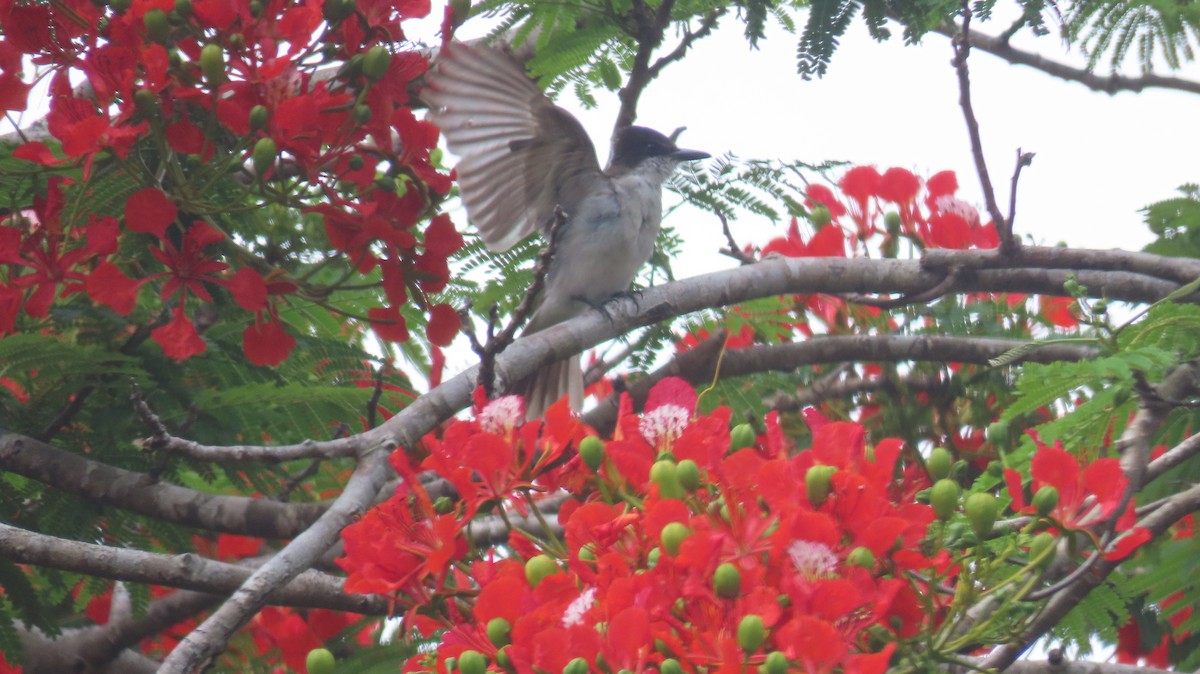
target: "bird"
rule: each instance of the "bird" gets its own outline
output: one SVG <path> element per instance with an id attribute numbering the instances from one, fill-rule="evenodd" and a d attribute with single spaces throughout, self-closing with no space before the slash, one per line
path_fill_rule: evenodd
<path id="1" fill-rule="evenodd" d="M 554 223 L 557 209 L 566 214 L 547 273 L 543 293 L 522 334 L 533 334 L 597 307 L 628 291 L 638 271 L 652 256 L 662 217 L 662 187 L 680 163 L 708 158 L 709 153 L 679 148 L 671 138 L 647 127 L 625 126 L 615 133 L 608 167 L 601 169 L 593 144 L 579 120 L 552 102 L 526 73 L 525 68 L 502 48 L 457 42 L 444 45 L 432 63 L 421 98 L 429 105 L 431 121 L 440 128 L 450 150 L 460 158 L 456 168 L 462 202 L 488 250 L 502 252 L 536 231 L 545 234 Z M 579 355 L 545 366 L 510 389 L 524 396 L 527 420 L 538 419 L 548 407 L 566 395 L 576 413 L 583 407 L 583 381 Z"/>

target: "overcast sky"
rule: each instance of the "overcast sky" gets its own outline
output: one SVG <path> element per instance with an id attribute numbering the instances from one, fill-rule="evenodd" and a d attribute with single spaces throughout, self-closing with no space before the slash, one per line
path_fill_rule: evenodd
<path id="1" fill-rule="evenodd" d="M 962 197 L 984 210 L 963 121 L 949 39 L 929 34 L 920 46 L 905 46 L 898 37 L 883 43 L 873 42 L 859 20 L 844 39 L 824 80 L 804 81 L 795 72 L 796 37 L 773 27 L 757 51 L 748 48 L 740 23 L 726 16 L 726 25 L 662 75 L 643 95 L 638 123 L 668 132 L 678 126 L 688 126 L 680 144 L 718 154 L 729 151 L 745 158 L 797 159 L 814 163 L 831 160 L 907 168 L 924 177 L 948 168 L 958 172 Z M 1108 96 L 975 51 L 970 61 L 975 107 L 998 200 L 1005 205 L 1017 148 L 1037 153 L 1033 164 L 1022 174 L 1015 230 L 1048 245 L 1063 241 L 1075 246 L 1138 249 L 1151 239 L 1137 210 L 1155 201 L 1174 196 L 1177 185 L 1200 181 L 1200 97 L 1166 90 Z M 687 237 L 686 267 L 704 271 L 734 263 L 711 252 L 723 243 L 719 224 L 712 215 L 679 212 L 669 221 Z M 583 111 L 568 92 L 559 102 L 583 120 L 603 156 L 617 107 L 615 95 L 601 96 L 598 109 Z M 1054 37 L 1017 36 L 1014 45 L 1040 51 L 1045 56 L 1081 65 L 1084 61 Z M 762 220 L 745 219 L 735 224 L 739 241 L 763 242 L 784 228 Z M 1200 81 L 1200 69 L 1193 64 L 1176 74 Z M 469 22 L 460 35 L 470 37 L 481 29 Z M 992 35 L 1008 22 L 981 25 Z M 1124 74 L 1137 75 L 1136 64 Z"/>

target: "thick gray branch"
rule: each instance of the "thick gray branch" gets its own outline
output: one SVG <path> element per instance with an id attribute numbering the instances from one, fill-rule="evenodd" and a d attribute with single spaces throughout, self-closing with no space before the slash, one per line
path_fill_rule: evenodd
<path id="1" fill-rule="evenodd" d="M 148 516 L 195 528 L 267 538 L 289 538 L 304 530 L 324 512 L 327 504 L 317 503 L 288 504 L 263 498 L 215 495 L 156 480 L 148 475 L 110 466 L 52 446 L 29 437 L 0 428 L 0 469 L 22 475 L 74 495 Z"/>
<path id="2" fill-rule="evenodd" d="M 231 594 L 252 575 L 254 568 L 207 559 L 194 554 L 171 555 L 79 542 L 27 531 L 0 522 L 0 556 L 16 563 L 33 565 L 124 581 L 159 585 L 221 595 Z M 304 608 L 322 608 L 365 614 L 383 615 L 388 612 L 386 602 L 380 597 L 344 594 L 342 579 L 315 571 L 306 571 L 269 596 L 269 603 Z"/>
<path id="3" fill-rule="evenodd" d="M 640 407 L 651 387 L 664 377 L 679 376 L 695 384 L 710 382 L 716 376 L 726 379 L 769 371 L 792 371 L 801 366 L 828 363 L 883 361 L 892 362 L 927 361 L 946 363 L 984 363 L 1028 342 L 1024 340 L 941 336 L 857 335 L 817 337 L 801 342 L 727 350 L 720 360 L 720 371 L 716 372 L 719 341 L 681 354 L 651 374 L 636 381 L 628 389 L 636 407 Z M 1047 346 L 1033 351 L 1023 360 L 1037 362 L 1071 361 L 1094 357 L 1098 350 L 1092 347 L 1060 344 Z M 614 422 L 619 396 L 614 396 L 587 414 L 586 421 L 597 429 L 610 428 Z"/>
<path id="4" fill-rule="evenodd" d="M 229 639 L 269 602 L 272 594 L 315 563 L 325 551 L 338 541 L 341 530 L 366 510 L 390 474 L 387 458 L 389 446 L 380 446 L 365 453 L 342 493 L 319 519 L 249 577 L 220 608 L 215 611 L 171 652 L 159 670 L 164 674 L 181 674 L 204 671 L 224 649 Z"/>

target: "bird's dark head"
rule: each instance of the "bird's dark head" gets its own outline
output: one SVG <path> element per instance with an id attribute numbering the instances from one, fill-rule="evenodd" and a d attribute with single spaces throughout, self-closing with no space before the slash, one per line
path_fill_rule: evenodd
<path id="1" fill-rule="evenodd" d="M 610 163 L 610 173 L 619 173 L 633 170 L 648 160 L 657 160 L 654 164 L 660 164 L 665 168 L 673 169 L 675 163 L 707 158 L 711 156 L 707 153 L 693 150 L 681 149 L 666 135 L 646 127 L 630 126 L 620 130 L 615 137 L 612 156 Z"/>

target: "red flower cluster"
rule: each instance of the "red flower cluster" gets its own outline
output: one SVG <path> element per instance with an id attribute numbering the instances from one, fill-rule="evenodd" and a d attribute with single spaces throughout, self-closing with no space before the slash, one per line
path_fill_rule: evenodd
<path id="1" fill-rule="evenodd" d="M 343 257 L 363 274 L 379 268 L 388 307 L 370 312 L 375 331 L 384 339 L 403 340 L 409 336 L 399 309 L 414 295 L 431 313 L 429 333 L 432 342 L 446 345 L 459 328 L 457 315 L 447 306 L 426 301 L 424 294 L 441 291 L 449 277 L 447 259 L 463 242 L 444 215 L 418 230 L 433 204 L 450 189 L 450 177 L 436 170 L 429 154 L 437 143 L 438 129 L 416 119 L 408 105 L 407 87 L 428 65 L 416 51 L 391 54 L 388 46 L 404 40 L 400 21 L 428 14 L 428 0 L 303 0 L 122 0 L 104 4 L 75 0 L 45 4 L 0 0 L 0 19 L 6 38 L 0 45 L 0 109 L 24 110 L 32 84 L 19 76 L 24 60 L 36 65 L 35 78 L 50 80 L 48 126 L 60 152 L 38 141 L 25 144 L 13 156 L 42 166 L 47 173 L 82 168 L 83 182 L 70 198 L 84 200 L 98 162 L 122 171 L 138 170 L 123 160 L 138 146 L 155 158 L 153 185 L 128 197 L 123 220 L 94 216 L 83 225 L 58 218 L 64 199 L 62 178 L 52 178 L 47 195 L 31 212 L 0 226 L 0 335 L 13 331 L 19 312 L 43 318 L 54 301 L 85 290 L 92 300 L 126 316 L 136 307 L 141 285 L 163 278 L 160 298 L 172 319 L 152 333 L 167 355 L 182 360 L 205 350 L 205 344 L 189 316 L 187 301 L 211 302 L 211 285 L 223 286 L 254 317 L 243 334 L 245 354 L 253 364 L 274 365 L 285 359 L 296 343 L 279 317 L 279 301 L 295 301 L 301 285 L 266 255 L 252 264 L 218 242 L 261 239 L 261 231 L 225 216 L 229 206 L 208 194 L 218 179 L 235 172 L 269 179 L 284 163 L 296 180 L 282 197 L 291 208 L 321 214 L 328 237 L 330 258 Z M 115 256 L 118 242 L 135 234 L 153 237 L 147 248 L 124 248 Z M 280 202 L 281 188 L 255 182 L 253 196 Z M 86 96 L 72 88 L 72 77 L 85 79 L 91 90 Z M 382 171 L 396 179 L 391 186 L 376 178 Z M 241 264 L 236 274 L 227 274 L 234 259 Z M 132 179 L 147 184 L 140 172 Z"/>
<path id="2" fill-rule="evenodd" d="M 449 672 L 447 660 L 474 651 L 487 657 L 494 670 L 560 672 L 573 659 L 584 658 L 588 669 L 646 671 L 647 666 L 737 673 L 782 657 L 791 671 L 883 673 L 898 641 L 936 627 L 937 616 L 917 601 L 929 589 L 916 578 L 936 576 L 950 565 L 944 551 L 930 557 L 920 545 L 934 516 L 928 506 L 895 499 L 902 491 L 894 472 L 902 443 L 890 439 L 868 449 L 862 426 L 812 417 L 813 447 L 794 455 L 773 415 L 762 434 L 741 426 L 731 434 L 728 409 L 695 417 L 696 394 L 686 381 L 667 379 L 652 390 L 644 415 L 634 415 L 626 398 L 613 437 L 603 446 L 561 406 L 552 409 L 546 422 L 525 423 L 520 399 L 508 397 L 477 406 L 475 420 L 457 422 L 422 442 L 429 455 L 419 467 L 436 470 L 456 491 L 458 500 L 433 502 L 420 487 L 407 487 L 343 532 L 346 554 L 338 563 L 348 572 L 347 592 L 382 592 L 410 608 L 406 626 L 429 636 L 444 629 L 438 653 L 412 657 L 405 670 Z M 535 494 L 560 502 L 557 519 L 565 537 L 533 537 L 513 530 L 506 542 L 518 559 L 471 555 L 466 524 L 504 502 L 517 512 L 541 516 Z M 420 485 L 403 449 L 392 460 L 409 485 Z M 580 451 L 567 459 L 569 446 Z"/>

